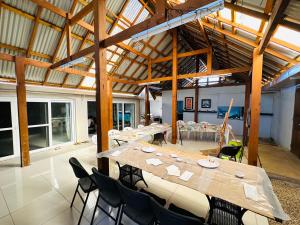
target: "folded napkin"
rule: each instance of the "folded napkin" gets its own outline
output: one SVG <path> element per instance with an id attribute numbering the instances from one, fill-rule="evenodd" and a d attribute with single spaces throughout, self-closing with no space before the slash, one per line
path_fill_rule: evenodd
<path id="1" fill-rule="evenodd" d="M 163 164 L 161 161 L 161 160 L 154 158 L 149 158 L 151 159 L 147 159 L 146 162 L 147 164 L 157 166 Z"/>
<path id="2" fill-rule="evenodd" d="M 118 156 L 121 154 L 121 151 L 118 150 L 116 151 L 112 153 L 111 152 L 111 156 L 117 157 Z"/>
<path id="3" fill-rule="evenodd" d="M 180 171 L 178 167 L 174 165 L 170 165 L 172 166 L 168 166 L 167 169 L 166 167 L 168 175 L 174 176 L 178 176 L 179 178 L 180 174 Z"/>
<path id="4" fill-rule="evenodd" d="M 184 171 L 180 177 L 179 178 L 184 181 L 188 181 L 193 175 L 193 173 L 189 171 Z"/>
<path id="5" fill-rule="evenodd" d="M 258 201 L 258 195 L 256 186 L 245 183 L 244 184 L 244 191 L 246 198 L 251 199 L 255 201 Z"/>

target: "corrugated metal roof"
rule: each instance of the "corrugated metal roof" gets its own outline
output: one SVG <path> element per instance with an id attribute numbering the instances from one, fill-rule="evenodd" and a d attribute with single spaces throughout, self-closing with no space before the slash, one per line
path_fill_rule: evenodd
<path id="1" fill-rule="evenodd" d="M 47 81 L 48 83 L 61 84 L 63 83 L 65 75 L 67 74 L 59 71 L 51 70 L 51 72 L 50 73 Z"/>
<path id="2" fill-rule="evenodd" d="M 80 82 L 82 77 L 79 75 L 69 74 L 69 75 L 66 81 L 66 85 L 68 85 L 77 86 Z"/>

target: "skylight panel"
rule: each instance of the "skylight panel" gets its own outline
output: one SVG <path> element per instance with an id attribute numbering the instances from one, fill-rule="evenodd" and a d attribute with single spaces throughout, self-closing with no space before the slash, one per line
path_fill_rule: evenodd
<path id="1" fill-rule="evenodd" d="M 228 20 L 231 20 L 231 10 L 227 8 L 222 9 L 224 10 L 219 11 L 221 17 L 222 17 Z"/>
<path id="2" fill-rule="evenodd" d="M 247 15 L 242 13 L 236 12 L 236 22 L 243 25 L 255 30 L 258 31 L 261 23 L 261 19 L 260 19 L 250 16 Z"/>
<path id="3" fill-rule="evenodd" d="M 276 38 L 278 39 L 297 46 L 300 46 L 300 32 L 295 31 L 285 27 L 281 26 L 279 26 L 274 36 L 274 38 Z"/>
<path id="4" fill-rule="evenodd" d="M 107 64 L 106 68 L 107 72 L 110 72 L 113 67 L 111 64 Z"/>
<path id="5" fill-rule="evenodd" d="M 92 87 L 95 82 L 95 78 L 91 77 L 85 77 L 82 83 L 82 86 L 88 87 Z"/>
<path id="6" fill-rule="evenodd" d="M 126 8 L 123 13 L 123 16 L 131 22 L 133 22 L 136 17 L 137 16 L 139 11 L 140 11 L 142 7 L 141 3 L 137 0 L 130 0 Z"/>
<path id="7" fill-rule="evenodd" d="M 135 22 L 135 24 L 137 24 L 143 21 L 148 17 L 149 13 L 146 9 L 144 9 L 138 18 Z"/>

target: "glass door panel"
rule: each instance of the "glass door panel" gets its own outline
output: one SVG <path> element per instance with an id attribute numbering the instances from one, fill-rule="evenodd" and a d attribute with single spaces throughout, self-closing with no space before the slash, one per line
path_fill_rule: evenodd
<path id="1" fill-rule="evenodd" d="M 46 102 L 27 102 L 28 122 L 29 141 L 29 145 L 30 151 L 42 148 L 48 147 L 49 145 L 49 130 L 48 109 L 48 103 Z"/>
<path id="2" fill-rule="evenodd" d="M 12 124 L 11 107 L 11 103 L 9 102 L 0 102 L 0 109 L 1 107 L 0 114 L 0 147 L 1 145 L 0 152 L 0 157 L 2 157 L 9 156 L 14 154 L 13 132 Z"/>
<path id="3" fill-rule="evenodd" d="M 119 130 L 123 130 L 124 122 L 124 114 L 123 110 L 124 111 L 123 107 L 123 103 L 117 103 L 118 117 L 118 128 Z"/>
<path id="4" fill-rule="evenodd" d="M 117 103 L 113 103 L 113 129 L 117 129 L 118 131 L 118 111 L 117 106 L 118 108 Z"/>
<path id="5" fill-rule="evenodd" d="M 134 127 L 135 109 L 135 105 L 132 103 L 124 103 L 124 127 Z"/>
<path id="6" fill-rule="evenodd" d="M 52 145 L 54 145 L 71 141 L 71 134 L 72 136 L 71 129 L 71 103 L 56 102 L 52 102 L 51 105 L 51 113 L 52 119 L 51 117 L 52 131 Z"/>

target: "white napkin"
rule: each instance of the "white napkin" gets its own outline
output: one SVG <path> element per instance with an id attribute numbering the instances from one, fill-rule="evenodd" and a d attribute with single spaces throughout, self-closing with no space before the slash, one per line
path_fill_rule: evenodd
<path id="1" fill-rule="evenodd" d="M 151 159 L 147 159 L 146 162 L 147 164 L 157 166 L 162 164 L 161 160 L 154 158 L 149 158 Z"/>
<path id="2" fill-rule="evenodd" d="M 120 155 L 121 153 L 122 152 L 118 150 L 114 152 L 110 155 L 116 157 Z"/>
<path id="3" fill-rule="evenodd" d="M 180 171 L 178 167 L 174 165 L 170 165 L 172 166 L 168 166 L 167 169 L 166 167 L 168 175 L 177 176 L 179 177 L 180 175 Z"/>
<path id="4" fill-rule="evenodd" d="M 193 176 L 193 173 L 189 171 L 184 171 L 180 177 L 178 177 L 182 180 L 187 181 Z"/>
<path id="5" fill-rule="evenodd" d="M 244 190 L 246 198 L 251 199 L 255 201 L 258 201 L 258 195 L 256 186 L 245 183 L 244 184 Z"/>

